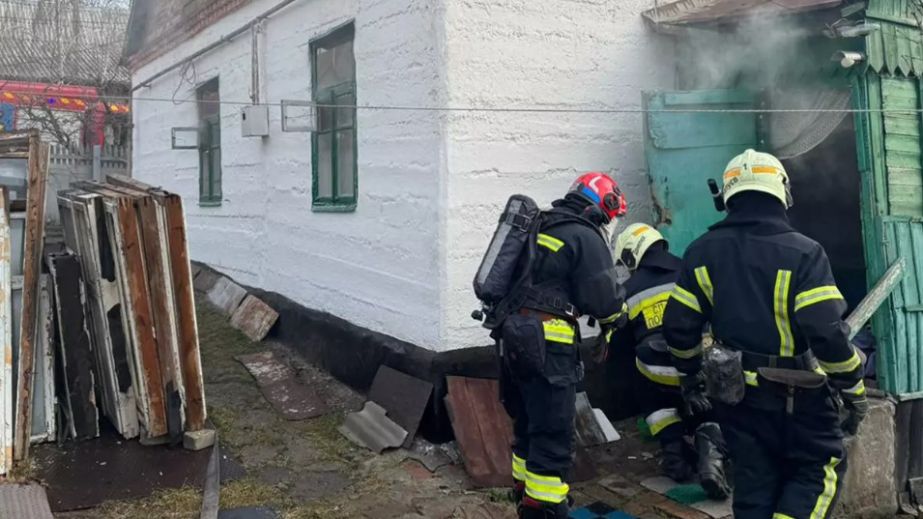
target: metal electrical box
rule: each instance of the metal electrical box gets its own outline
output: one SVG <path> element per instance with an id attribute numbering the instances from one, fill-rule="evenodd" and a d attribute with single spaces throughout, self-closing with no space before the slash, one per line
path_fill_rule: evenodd
<path id="1" fill-rule="evenodd" d="M 269 111 L 267 105 L 254 105 L 250 106 L 245 106 L 242 110 L 241 119 L 242 137 L 265 137 L 269 136 Z"/>

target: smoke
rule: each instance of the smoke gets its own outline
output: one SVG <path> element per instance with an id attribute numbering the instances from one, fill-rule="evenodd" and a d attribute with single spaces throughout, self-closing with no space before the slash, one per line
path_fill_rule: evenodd
<path id="1" fill-rule="evenodd" d="M 792 66 L 802 61 L 807 40 L 820 36 L 823 23 L 813 24 L 797 17 L 780 17 L 752 16 L 731 27 L 723 26 L 719 29 L 689 29 L 689 33 L 680 37 L 681 61 L 679 68 L 683 88 L 731 88 L 748 87 L 756 89 L 775 87 L 792 71 Z"/>

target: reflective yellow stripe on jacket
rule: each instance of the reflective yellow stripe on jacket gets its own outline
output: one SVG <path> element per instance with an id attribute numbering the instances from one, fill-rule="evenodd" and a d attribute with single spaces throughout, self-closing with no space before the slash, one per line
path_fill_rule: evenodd
<path id="1" fill-rule="evenodd" d="M 564 242 L 559 239 L 544 233 L 540 233 L 537 237 L 537 244 L 546 248 L 553 252 L 557 252 L 564 246 Z"/>
<path id="2" fill-rule="evenodd" d="M 714 289 L 706 266 L 700 266 L 695 269 L 695 276 L 700 288 L 708 301 L 710 305 L 714 306 Z"/>
<path id="3" fill-rule="evenodd" d="M 780 337 L 780 356 L 785 357 L 789 357 L 794 356 L 795 350 L 794 340 L 790 320 L 788 304 L 792 274 L 791 270 L 778 270 L 773 297 L 773 303 L 776 326 Z"/>
<path id="4" fill-rule="evenodd" d="M 795 297 L 794 311 L 796 312 L 807 307 L 824 301 L 833 300 L 842 300 L 843 297 L 837 287 L 832 285 L 828 286 L 822 286 L 798 293 Z"/>
<path id="5" fill-rule="evenodd" d="M 692 293 L 677 284 L 676 284 L 671 294 L 672 299 L 677 301 L 696 312 L 702 314 L 701 306 L 696 296 Z"/>
<path id="6" fill-rule="evenodd" d="M 561 319 L 551 319 L 543 322 L 544 334 L 546 341 L 554 342 L 564 344 L 574 344 L 575 340 L 576 332 L 575 328 L 568 321 Z"/>
<path id="7" fill-rule="evenodd" d="M 629 319 L 633 321 L 640 315 L 643 315 L 646 326 L 648 330 L 659 328 L 662 324 L 664 311 L 667 303 L 675 286 L 674 282 L 648 288 L 632 296 L 627 300 L 628 314 Z"/>
<path id="8" fill-rule="evenodd" d="M 640 373 L 650 380 L 658 384 L 678 387 L 680 384 L 680 374 L 678 370 L 671 366 L 659 366 L 646 364 L 636 357 L 636 366 Z"/>

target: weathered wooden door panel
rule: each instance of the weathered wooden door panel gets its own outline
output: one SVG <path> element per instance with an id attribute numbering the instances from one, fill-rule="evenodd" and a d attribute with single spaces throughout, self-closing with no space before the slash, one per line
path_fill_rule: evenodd
<path id="1" fill-rule="evenodd" d="M 707 179 L 714 179 L 720 184 L 724 168 L 732 157 L 746 149 L 758 147 L 756 113 L 735 111 L 754 107 L 754 94 L 741 90 L 704 90 L 683 92 L 649 92 L 644 95 L 645 107 L 649 110 L 645 122 L 645 147 L 655 206 L 654 222 L 669 241 L 674 252 L 681 254 L 690 243 L 722 216 L 714 208 L 707 187 Z"/>
<path id="2" fill-rule="evenodd" d="M 923 353 L 920 340 L 923 336 L 923 254 L 923 221 L 894 217 L 885 217 L 883 221 L 884 237 L 884 250 L 886 261 L 892 263 L 902 257 L 905 261 L 905 275 L 884 307 L 892 322 L 892 332 L 889 336 L 879 337 L 878 373 L 880 386 L 893 393 L 906 396 L 920 392 L 923 387 Z"/>

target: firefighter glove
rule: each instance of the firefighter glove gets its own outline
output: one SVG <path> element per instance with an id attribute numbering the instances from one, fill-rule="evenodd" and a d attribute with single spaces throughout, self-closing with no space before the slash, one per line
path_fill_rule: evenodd
<path id="1" fill-rule="evenodd" d="M 860 423 L 864 420 L 868 413 L 869 409 L 868 401 L 865 395 L 857 396 L 845 393 L 841 393 L 847 413 L 846 417 L 841 425 L 844 433 L 850 436 L 856 435 Z"/>
<path id="2" fill-rule="evenodd" d="M 594 362 L 598 364 L 604 363 L 608 359 L 609 345 L 608 345 L 613 333 L 613 329 L 608 327 L 602 327 L 602 328 L 594 344 L 592 353 Z"/>
<path id="3" fill-rule="evenodd" d="M 680 377 L 681 392 L 685 405 L 687 414 L 691 416 L 703 414 L 708 412 L 712 409 L 712 405 L 706 394 L 704 375 L 701 372 L 694 375 L 685 375 Z"/>

